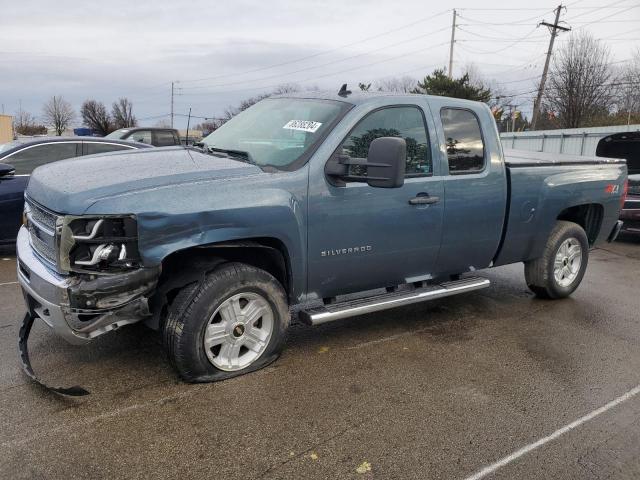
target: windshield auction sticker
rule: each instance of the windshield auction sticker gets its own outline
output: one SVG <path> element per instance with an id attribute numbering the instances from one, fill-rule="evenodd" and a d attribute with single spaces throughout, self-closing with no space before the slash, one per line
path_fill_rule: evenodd
<path id="1" fill-rule="evenodd" d="M 296 130 L 314 133 L 317 131 L 322 124 L 321 122 L 310 121 L 300 120 L 292 120 L 283 126 L 284 129 Z"/>

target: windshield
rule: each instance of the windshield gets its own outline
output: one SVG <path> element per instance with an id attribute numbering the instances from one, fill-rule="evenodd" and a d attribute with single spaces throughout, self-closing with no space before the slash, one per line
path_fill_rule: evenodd
<path id="1" fill-rule="evenodd" d="M 249 161 L 259 166 L 270 166 L 282 169 L 289 169 L 316 144 L 350 106 L 346 103 L 328 100 L 288 98 L 275 98 L 261 101 L 234 117 L 203 140 L 204 144 L 213 151 L 227 152 L 231 155 L 242 155 Z"/>
<path id="2" fill-rule="evenodd" d="M 130 130 L 126 129 L 118 129 L 105 136 L 104 138 L 116 139 L 120 139 Z"/>

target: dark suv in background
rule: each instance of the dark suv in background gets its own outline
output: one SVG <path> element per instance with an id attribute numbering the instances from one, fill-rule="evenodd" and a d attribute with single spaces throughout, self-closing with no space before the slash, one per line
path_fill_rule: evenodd
<path id="1" fill-rule="evenodd" d="M 19 140 L 5 144 L 0 144 L 0 245 L 14 244 L 21 223 L 24 200 L 24 194 L 31 172 L 39 166 L 56 161 L 85 155 L 100 154 L 123 150 L 130 150 L 151 147 L 144 144 L 110 139 L 89 137 L 38 137 L 25 140 Z"/>
<path id="2" fill-rule="evenodd" d="M 599 156 L 613 158 L 622 158 L 626 160 L 628 171 L 628 188 L 627 197 L 620 215 L 620 219 L 624 222 L 622 229 L 626 232 L 636 234 L 640 234 L 640 131 L 633 132 L 622 132 L 610 135 L 600 140 L 597 146 L 596 155 Z"/>
<path id="3" fill-rule="evenodd" d="M 170 146 L 180 146 L 181 144 L 179 133 L 176 129 L 158 128 L 133 127 L 131 128 L 125 128 L 117 130 L 103 138 L 113 139 L 126 140 L 152 145 L 157 147 Z"/>

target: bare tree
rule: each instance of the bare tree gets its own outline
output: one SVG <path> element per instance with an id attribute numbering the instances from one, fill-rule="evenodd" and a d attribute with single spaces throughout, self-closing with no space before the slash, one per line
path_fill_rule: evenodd
<path id="1" fill-rule="evenodd" d="M 383 79 L 376 81 L 375 84 L 376 90 L 380 91 L 395 92 L 404 93 L 408 93 L 415 89 L 417 85 L 417 80 L 409 76 L 405 76 L 401 77 L 395 77 Z"/>
<path id="2" fill-rule="evenodd" d="M 640 49 L 638 49 L 630 62 L 624 68 L 619 78 L 620 82 L 618 93 L 618 112 L 625 115 L 628 118 L 626 123 L 630 123 L 632 115 L 637 117 L 640 113 Z"/>
<path id="3" fill-rule="evenodd" d="M 111 114 L 113 126 L 116 129 L 133 127 L 137 126 L 137 121 L 132 112 L 132 102 L 126 98 L 120 98 L 118 101 L 113 103 L 112 108 L 112 114 Z"/>
<path id="4" fill-rule="evenodd" d="M 163 128 L 171 128 L 171 124 L 169 121 L 165 119 L 160 119 L 162 120 L 158 120 L 154 125 L 154 127 Z"/>
<path id="5" fill-rule="evenodd" d="M 272 95 L 278 95 L 290 93 L 294 93 L 300 91 L 300 86 L 294 83 L 286 83 L 284 84 L 279 85 L 273 90 Z"/>
<path id="6" fill-rule="evenodd" d="M 218 129 L 224 122 L 222 119 L 213 118 L 215 119 L 208 119 L 199 124 L 194 126 L 194 130 L 199 130 L 203 132 L 203 135 L 207 135 Z"/>
<path id="7" fill-rule="evenodd" d="M 608 115 L 612 107 L 614 92 L 610 84 L 613 79 L 613 74 L 608 61 L 610 57 L 609 49 L 586 32 L 572 35 L 567 44 L 560 49 L 553 61 L 549 76 L 548 88 L 545 94 L 544 105 L 548 110 L 555 113 L 559 128 L 574 128 L 592 124 L 600 117 Z"/>
<path id="8" fill-rule="evenodd" d="M 75 113 L 70 103 L 65 100 L 60 96 L 54 96 L 43 106 L 43 117 L 45 122 L 53 127 L 59 137 L 69 125 L 75 117 Z"/>
<path id="9" fill-rule="evenodd" d="M 22 110 L 14 115 L 13 125 L 15 133 L 21 135 L 42 135 L 47 133 L 46 126 L 37 124 L 35 117 L 28 112 Z"/>
<path id="10" fill-rule="evenodd" d="M 292 83 L 286 83 L 278 86 L 272 91 L 268 93 L 259 94 L 253 97 L 242 100 L 237 107 L 230 106 L 226 108 L 222 116 L 215 121 L 220 122 L 217 127 L 218 128 L 227 121 L 229 120 L 239 113 L 247 109 L 260 101 L 273 95 L 280 95 L 290 93 L 294 93 L 300 91 L 300 87 L 296 84 Z"/>
<path id="11" fill-rule="evenodd" d="M 88 127 L 94 130 L 99 134 L 103 136 L 108 134 L 114 130 L 111 119 L 104 104 L 95 100 L 87 100 L 82 104 L 81 113 L 84 124 Z"/>

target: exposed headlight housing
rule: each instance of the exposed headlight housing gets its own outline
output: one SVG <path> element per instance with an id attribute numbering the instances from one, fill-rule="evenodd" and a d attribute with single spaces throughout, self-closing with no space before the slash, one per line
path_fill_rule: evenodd
<path id="1" fill-rule="evenodd" d="M 137 225 L 134 215 L 126 216 L 64 216 L 60 236 L 60 269 L 67 271 L 94 273 L 112 273 L 140 267 L 140 261 L 137 244 Z"/>

